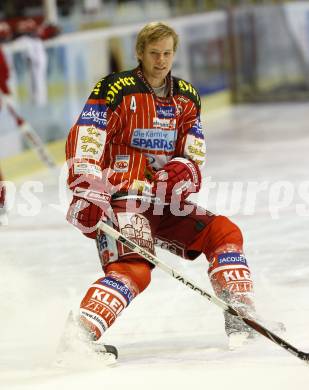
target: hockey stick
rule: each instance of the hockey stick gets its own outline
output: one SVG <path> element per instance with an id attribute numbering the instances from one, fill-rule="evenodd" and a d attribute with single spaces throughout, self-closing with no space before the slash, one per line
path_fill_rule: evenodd
<path id="1" fill-rule="evenodd" d="M 18 128 L 21 132 L 30 147 L 34 149 L 40 159 L 49 169 L 53 170 L 56 168 L 56 164 L 39 136 L 34 130 L 32 126 L 27 122 L 18 114 L 13 106 L 5 96 L 1 93 L 0 100 L 3 101 L 8 110 L 14 119 L 16 123 Z"/>
<path id="2" fill-rule="evenodd" d="M 197 285 L 192 281 L 188 279 L 164 263 L 156 256 L 145 250 L 131 240 L 126 238 L 125 236 L 103 221 L 100 221 L 97 227 L 111 237 L 115 239 L 153 264 L 172 276 L 174 278 L 188 287 L 201 295 L 217 306 L 235 316 L 239 317 L 243 322 L 262 335 L 281 347 L 308 364 L 309 364 L 309 353 L 301 351 L 284 340 L 257 322 L 252 318 L 246 317 L 235 309 L 230 305 L 217 297 L 209 293 Z"/>

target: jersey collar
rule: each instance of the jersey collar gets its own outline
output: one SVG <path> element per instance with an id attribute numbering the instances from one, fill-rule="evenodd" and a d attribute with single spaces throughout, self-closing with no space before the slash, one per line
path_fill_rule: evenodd
<path id="1" fill-rule="evenodd" d="M 171 72 L 168 73 L 166 77 L 168 85 L 168 96 L 166 97 L 158 97 L 155 93 L 153 89 L 146 79 L 143 73 L 141 66 L 139 66 L 133 70 L 135 71 L 135 72 L 140 79 L 145 85 L 148 90 L 158 102 L 167 103 L 165 102 L 170 102 L 173 98 L 173 85 Z"/>

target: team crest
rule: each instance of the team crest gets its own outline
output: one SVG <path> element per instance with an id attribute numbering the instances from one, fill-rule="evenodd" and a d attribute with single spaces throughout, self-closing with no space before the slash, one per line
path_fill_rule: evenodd
<path id="1" fill-rule="evenodd" d="M 129 167 L 130 155 L 116 155 L 114 164 L 113 169 L 116 172 L 128 172 Z"/>
<path id="2" fill-rule="evenodd" d="M 131 240 L 141 247 L 153 253 L 154 251 L 154 243 L 151 232 L 150 226 L 148 220 L 143 216 L 139 214 L 133 213 L 118 213 L 117 216 L 118 219 L 120 232 L 127 238 Z M 130 249 L 124 247 L 124 253 L 133 253 Z"/>

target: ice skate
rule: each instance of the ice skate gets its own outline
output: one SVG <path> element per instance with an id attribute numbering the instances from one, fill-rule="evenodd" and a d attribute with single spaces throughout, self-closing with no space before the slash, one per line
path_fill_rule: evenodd
<path id="1" fill-rule="evenodd" d="M 112 345 L 105 344 L 101 341 L 95 341 L 93 334 L 89 333 L 81 324 L 78 318 L 73 315 L 72 310 L 68 316 L 65 326 L 64 332 L 60 340 L 57 351 L 56 364 L 60 366 L 78 366 L 83 365 L 83 366 L 98 362 L 102 362 L 105 365 L 111 365 L 116 363 L 118 356 L 117 348 Z"/>
<path id="2" fill-rule="evenodd" d="M 249 326 L 242 321 L 242 319 L 229 313 L 230 312 L 224 311 L 225 327 L 225 331 L 228 337 L 228 346 L 230 350 L 234 350 L 239 348 L 245 345 L 256 337 L 256 332 Z M 254 306 L 250 298 L 249 294 L 240 293 L 232 295 L 225 291 L 224 292 L 221 297 L 242 315 L 250 317 L 255 319 L 255 311 Z"/>
<path id="3" fill-rule="evenodd" d="M 239 317 L 234 316 L 227 312 L 224 313 L 225 321 L 225 330 L 228 337 L 228 346 L 230 350 L 234 350 L 246 345 L 249 341 L 254 339 L 256 335 L 256 332 L 242 321 Z"/>
<path id="4" fill-rule="evenodd" d="M 252 328 L 243 322 L 240 318 L 225 311 L 224 313 L 225 323 L 225 330 L 228 338 L 229 350 L 235 350 L 247 344 L 258 337 L 258 333 Z M 256 314 L 253 303 L 248 294 L 237 294 L 232 296 L 224 294 L 227 302 L 241 314 L 249 318 L 252 318 L 273 332 L 279 333 L 283 333 L 286 329 L 283 323 L 274 321 L 264 320 Z"/>

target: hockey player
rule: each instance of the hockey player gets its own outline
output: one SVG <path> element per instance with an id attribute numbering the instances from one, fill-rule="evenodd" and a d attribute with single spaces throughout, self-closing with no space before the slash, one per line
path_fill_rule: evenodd
<path id="1" fill-rule="evenodd" d="M 6 188 L 4 184 L 2 175 L 0 170 L 0 226 L 2 223 L 2 218 L 4 217 L 5 213 L 5 204 Z"/>
<path id="2" fill-rule="evenodd" d="M 12 32 L 10 27 L 8 23 L 4 22 L 0 22 L 0 23 L 0 113 L 3 105 L 2 96 L 6 97 L 10 96 L 10 91 L 8 83 L 9 77 L 9 67 L 6 60 L 4 53 L 1 47 L 1 44 L 9 41 L 12 37 Z M 5 213 L 5 201 L 6 189 L 4 185 L 1 170 L 0 171 L 0 226 L 2 217 Z"/>
<path id="3" fill-rule="evenodd" d="M 66 145 L 66 153 L 69 169 L 68 183 L 73 193 L 73 198 L 67 214 L 68 221 L 81 230 L 86 236 L 95 239 L 104 274 L 90 286 L 81 303 L 79 320 L 90 339 L 98 340 L 136 296 L 144 291 L 150 283 L 153 266 L 140 256 L 124 247 L 96 229 L 97 222 L 106 217 L 109 223 L 143 248 L 153 252 L 156 244 L 172 251 L 183 258 L 193 260 L 203 253 L 209 262 L 208 274 L 215 293 L 245 313 L 254 313 L 252 278 L 243 251 L 243 239 L 240 229 L 226 217 L 213 214 L 185 199 L 193 192 L 198 192 L 201 186 L 201 170 L 205 157 L 205 142 L 200 119 L 200 96 L 190 82 L 171 76 L 171 70 L 178 41 L 177 33 L 166 24 L 158 22 L 146 25 L 137 35 L 136 52 L 139 64 L 136 69 L 108 75 L 96 84 L 75 125 L 71 128 Z M 225 330 L 231 340 L 236 336 L 246 338 L 252 336 L 250 328 L 234 317 L 225 312 Z"/>
<path id="4" fill-rule="evenodd" d="M 8 79 L 9 73 L 8 67 L 3 53 L 0 46 L 0 112 L 1 110 L 1 95 L 4 94 L 9 94 L 9 91 L 7 83 Z M 3 178 L 0 169 L 0 225 L 1 223 L 1 216 L 6 213 L 5 212 L 5 199 L 6 189 L 3 182 Z"/>

